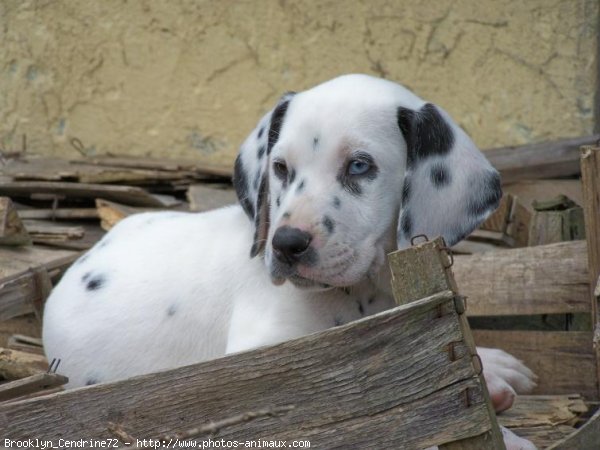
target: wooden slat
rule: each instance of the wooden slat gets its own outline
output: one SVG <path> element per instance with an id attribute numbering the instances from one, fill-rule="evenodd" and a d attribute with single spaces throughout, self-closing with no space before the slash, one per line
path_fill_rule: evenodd
<path id="1" fill-rule="evenodd" d="M 486 150 L 485 154 L 494 167 L 499 170 L 504 183 L 530 179 L 561 177 L 580 174 L 579 155 L 579 147 L 583 145 L 589 145 L 594 143 L 599 139 L 600 135 L 566 139 L 550 142 L 539 143 L 520 146 L 515 146 Z"/>
<path id="2" fill-rule="evenodd" d="M 79 252 L 60 250 L 51 250 L 33 247 L 18 249 L 0 248 L 0 321 L 5 320 L 25 314 L 33 312 L 36 304 L 41 305 L 49 291 L 47 278 L 56 277 L 72 264 L 79 255 Z"/>
<path id="3" fill-rule="evenodd" d="M 208 422 L 270 407 L 295 406 L 291 411 L 280 417 L 271 417 L 219 430 L 219 439 L 307 439 L 313 448 L 422 448 L 481 434 L 490 428 L 490 419 L 469 354 L 463 350 L 461 331 L 454 308 L 454 295 L 449 291 L 350 324 L 270 347 L 233 355 L 207 362 L 112 383 L 93 386 L 0 406 L 0 427 L 5 438 L 35 438 L 54 439 L 67 436 L 71 439 L 109 437 L 108 424 L 113 421 L 133 436 L 149 438 L 168 432 L 182 431 Z M 449 343 L 456 341 L 456 360 L 451 362 L 446 350 Z"/>
<path id="4" fill-rule="evenodd" d="M 586 423 L 572 434 L 550 446 L 547 450 L 561 450 L 588 449 L 593 450 L 598 448 L 598 444 L 600 441 L 600 410 L 598 410 Z"/>
<path id="5" fill-rule="evenodd" d="M 592 345 L 592 332 L 548 332 L 526 331 L 472 330 L 477 346 L 499 348 L 508 352 L 520 359 L 538 375 L 538 384 L 533 393 L 538 394 L 562 394 L 579 393 L 590 399 L 597 399 L 596 379 L 595 372 L 596 368 L 595 357 Z"/>
<path id="6" fill-rule="evenodd" d="M 100 198 L 136 206 L 163 207 L 178 204 L 172 197 L 160 195 L 152 194 L 138 187 L 95 184 L 57 182 L 32 181 L 30 182 L 10 182 L 0 184 L 0 195 L 12 196 L 17 197 L 21 196 L 28 197 L 33 193 L 40 193 L 62 195 L 73 198 L 87 198 L 91 199 Z"/>
<path id="7" fill-rule="evenodd" d="M 581 181 L 578 179 L 549 179 L 545 180 L 526 180 L 502 186 L 503 192 L 517 197 L 521 204 L 532 213 L 534 210 L 532 204 L 534 200 L 547 200 L 561 195 L 565 195 L 579 205 L 583 207 L 583 197 Z"/>
<path id="8" fill-rule="evenodd" d="M 498 416 L 500 424 L 512 430 L 516 434 L 533 442 L 540 449 L 546 448 L 553 443 L 570 435 L 575 431 L 574 426 L 588 409 L 582 397 L 577 394 L 570 395 L 518 395 L 512 407 Z M 581 448 L 576 446 L 571 449 Z"/>
<path id="9" fill-rule="evenodd" d="M 219 188 L 204 184 L 205 185 L 191 185 L 188 189 L 187 196 L 190 206 L 190 210 L 197 212 L 205 211 L 236 203 L 237 199 L 235 191 L 232 189 Z"/>
<path id="10" fill-rule="evenodd" d="M 584 216 L 588 249 L 589 283 L 592 321 L 594 328 L 594 342 L 596 353 L 596 369 L 598 393 L 598 399 L 600 396 L 600 297 L 596 297 L 596 288 L 600 282 L 600 147 L 584 147 L 581 151 L 581 163 L 584 204 Z"/>
<path id="11" fill-rule="evenodd" d="M 473 357 L 476 353 L 475 345 L 465 313 L 464 299 L 458 295 L 458 288 L 450 268 L 451 256 L 440 237 L 428 242 L 418 243 L 407 249 L 390 254 L 388 259 L 392 276 L 392 286 L 393 294 L 397 304 L 409 304 L 416 299 L 424 297 L 443 290 L 449 290 L 457 295 L 454 301 L 454 307 L 458 314 L 458 319 L 467 353 Z M 479 381 L 487 412 L 490 419 L 490 429 L 481 434 L 441 445 L 439 450 L 476 450 L 481 448 L 498 449 L 504 449 L 505 447 L 484 378 L 481 374 L 481 367 L 479 367 Z"/>
<path id="12" fill-rule="evenodd" d="M 586 250 L 586 241 L 573 241 L 534 247 L 530 247 L 469 255 L 457 255 L 452 269 L 461 293 L 468 297 L 468 316 L 547 314 L 589 312 L 590 308 Z"/>
<path id="13" fill-rule="evenodd" d="M 13 400 L 19 397 L 39 392 L 40 391 L 53 388 L 64 385 L 68 382 L 68 378 L 55 373 L 40 373 L 31 376 L 0 385 L 0 402 L 9 400 Z"/>

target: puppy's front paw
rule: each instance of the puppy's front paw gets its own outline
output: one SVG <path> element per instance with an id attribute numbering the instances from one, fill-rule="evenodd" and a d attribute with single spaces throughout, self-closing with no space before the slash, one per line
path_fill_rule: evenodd
<path id="1" fill-rule="evenodd" d="M 493 405 L 497 413 L 510 408 L 517 393 L 522 394 L 531 392 L 536 385 L 537 376 L 520 361 L 511 355 L 501 350 L 477 347 L 477 351 L 482 361 L 483 368 L 483 372 Z"/>
<path id="2" fill-rule="evenodd" d="M 504 443 L 507 450 L 537 450 L 537 447 L 530 441 L 525 439 L 518 436 L 508 429 L 504 427 L 501 427 Z"/>

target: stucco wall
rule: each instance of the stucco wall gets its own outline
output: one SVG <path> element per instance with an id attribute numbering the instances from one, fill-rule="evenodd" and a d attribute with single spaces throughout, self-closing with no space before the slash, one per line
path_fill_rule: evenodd
<path id="1" fill-rule="evenodd" d="M 448 110 L 483 148 L 592 133 L 594 128 L 597 67 L 598 0 L 477 0 L 395 1 L 359 0 L 316 1 L 262 0 L 159 1 L 77 0 L 49 1 L 0 0 L 0 146 L 5 150 L 20 149 L 22 134 L 26 134 L 30 151 L 68 156 L 77 154 L 68 142 L 73 136 L 82 140 L 88 153 L 125 153 L 143 155 L 192 157 L 215 162 L 230 162 L 241 140 L 283 91 L 302 89 L 345 72 L 366 72 L 397 80 Z"/>

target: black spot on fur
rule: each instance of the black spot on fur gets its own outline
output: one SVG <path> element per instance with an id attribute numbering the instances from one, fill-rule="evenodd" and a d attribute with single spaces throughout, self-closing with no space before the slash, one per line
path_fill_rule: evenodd
<path id="1" fill-rule="evenodd" d="M 359 313 L 360 313 L 363 317 L 365 313 L 364 308 L 361 302 L 359 301 L 357 301 Z"/>
<path id="2" fill-rule="evenodd" d="M 402 206 L 406 205 L 410 198 L 411 191 L 411 187 L 410 178 L 406 177 L 404 181 L 402 193 Z"/>
<path id="3" fill-rule="evenodd" d="M 86 282 L 89 277 L 91 276 L 91 272 L 88 272 L 83 275 L 82 280 L 84 282 Z"/>
<path id="4" fill-rule="evenodd" d="M 296 192 L 297 193 L 299 194 L 300 193 L 304 190 L 305 186 L 305 180 L 302 180 L 297 187 Z"/>
<path id="5" fill-rule="evenodd" d="M 279 207 L 280 207 L 281 202 L 280 200 L 280 196 L 278 196 L 276 200 L 276 206 Z"/>
<path id="6" fill-rule="evenodd" d="M 282 218 L 286 219 L 290 218 L 291 215 L 290 212 L 285 212 L 282 216 Z"/>
<path id="7" fill-rule="evenodd" d="M 313 140 L 313 150 L 317 150 L 318 149 L 319 139 L 318 137 L 314 137 Z"/>
<path id="8" fill-rule="evenodd" d="M 339 209 L 341 206 L 341 201 L 339 197 L 335 196 L 333 199 L 333 206 L 337 209 Z"/>
<path id="9" fill-rule="evenodd" d="M 257 136 L 259 140 L 262 136 L 264 132 L 264 127 L 261 127 L 258 132 L 258 135 Z"/>
<path id="10" fill-rule="evenodd" d="M 279 138 L 279 134 L 284 121 L 284 118 L 291 100 L 291 98 L 287 98 L 287 99 L 279 103 L 272 113 L 268 137 L 267 154 L 270 155 L 273 147 Z M 291 97 L 294 93 L 290 93 L 286 96 Z"/>
<path id="11" fill-rule="evenodd" d="M 344 324 L 344 323 L 340 317 L 335 317 L 334 322 L 334 326 L 340 326 Z"/>
<path id="12" fill-rule="evenodd" d="M 167 316 L 172 317 L 177 311 L 177 306 L 174 304 L 168 307 L 166 314 L 167 312 Z"/>
<path id="13" fill-rule="evenodd" d="M 433 104 L 427 103 L 418 111 L 416 111 L 402 107 L 398 108 L 397 115 L 398 124 L 406 141 L 407 147 L 407 166 L 410 168 L 421 160 L 431 156 L 442 156 L 447 154 L 451 149 L 454 143 L 454 134 L 450 126 Z"/>
<path id="14" fill-rule="evenodd" d="M 408 211 L 405 211 L 402 217 L 401 224 L 402 231 L 405 237 L 408 239 L 411 237 L 412 229 L 412 220 L 410 215 Z"/>
<path id="15" fill-rule="evenodd" d="M 85 385 L 88 386 L 94 385 L 99 383 L 99 380 L 95 378 L 90 378 L 86 381 Z"/>
<path id="16" fill-rule="evenodd" d="M 294 169 L 290 169 L 288 175 L 288 183 L 290 184 L 294 183 L 296 176 L 296 172 Z"/>
<path id="17" fill-rule="evenodd" d="M 245 212 L 252 220 L 255 215 L 254 207 L 249 197 L 248 186 L 246 175 L 241 158 L 241 155 L 238 155 L 235 161 L 234 169 L 233 184 L 235 188 L 237 197 Z"/>
<path id="18" fill-rule="evenodd" d="M 329 234 L 331 234 L 333 233 L 335 228 L 335 224 L 333 220 L 328 216 L 324 216 L 322 222 L 326 229 Z"/>
<path id="19" fill-rule="evenodd" d="M 430 176 L 432 184 L 437 188 L 440 189 L 448 185 L 451 181 L 451 175 L 449 169 L 442 163 L 436 163 L 432 165 L 430 172 Z"/>
<path id="20" fill-rule="evenodd" d="M 260 145 L 257 152 L 257 156 L 259 160 L 264 156 L 266 149 L 267 148 L 263 145 Z"/>
<path id="21" fill-rule="evenodd" d="M 479 184 L 478 188 L 474 189 L 470 200 L 468 204 L 468 213 L 473 216 L 479 217 L 490 211 L 496 209 L 502 196 L 501 182 L 499 174 L 495 171 L 490 171 L 484 179 L 477 184 Z"/>
<path id="22" fill-rule="evenodd" d="M 376 299 L 376 297 L 374 296 L 370 297 L 368 300 L 368 304 L 370 305 L 374 303 Z"/>
<path id="23" fill-rule="evenodd" d="M 106 281 L 105 277 L 101 275 L 97 275 L 92 277 L 87 281 L 86 288 L 87 290 L 92 291 L 98 290 L 103 287 Z"/>

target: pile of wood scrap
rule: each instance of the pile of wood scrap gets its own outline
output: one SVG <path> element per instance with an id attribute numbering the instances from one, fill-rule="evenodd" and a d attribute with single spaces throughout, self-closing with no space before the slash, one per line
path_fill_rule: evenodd
<path id="1" fill-rule="evenodd" d="M 233 203 L 237 200 L 231 185 L 231 168 L 202 165 L 188 161 L 108 156 L 68 160 L 24 154 L 14 154 L 9 158 L 0 158 L 0 380 L 15 380 L 24 376 L 38 375 L 48 366 L 44 359 L 40 339 L 43 304 L 50 291 L 65 270 L 85 251 L 94 245 L 118 221 L 134 213 L 159 210 L 202 211 Z M 46 385 L 51 375 L 44 375 L 43 380 Z M 21 385 L 16 392 L 25 392 Z"/>
<path id="2" fill-rule="evenodd" d="M 40 320 L 45 299 L 64 271 L 86 250 L 95 244 L 108 229 L 127 216 L 141 212 L 166 210 L 202 211 L 237 202 L 231 183 L 232 167 L 205 166 L 189 161 L 109 156 L 68 160 L 24 154 L 15 154 L 0 160 L 0 354 L 10 351 L 11 371 L 0 371 L 0 379 L 15 380 L 21 374 L 37 375 L 45 363 L 40 341 Z M 503 175 L 505 195 L 497 212 L 466 240 L 456 247 L 457 252 L 469 255 L 492 250 L 509 251 L 513 248 L 581 238 L 584 233 L 579 214 L 583 201 L 580 179 L 579 146 L 597 141 L 599 135 L 521 147 L 488 150 L 485 154 Z M 481 273 L 468 268 L 481 263 L 473 255 L 464 257 L 457 265 L 459 272 L 468 274 Z M 474 278 L 466 275 L 465 292 L 476 291 L 470 281 Z M 36 355 L 35 363 L 28 359 L 29 354 Z M 561 305 L 571 305 L 566 299 Z M 488 263 L 492 272 L 495 265 Z M 553 202 L 544 202 L 562 196 Z"/>
<path id="3" fill-rule="evenodd" d="M 454 248 L 457 253 L 468 254 L 496 250 L 546 244 L 567 240 L 584 239 L 583 212 L 583 196 L 580 178 L 580 147 L 598 142 L 600 135 L 515 147 L 492 149 L 485 152 L 488 159 L 500 172 L 503 184 L 504 195 L 496 212 L 477 230 Z"/>

